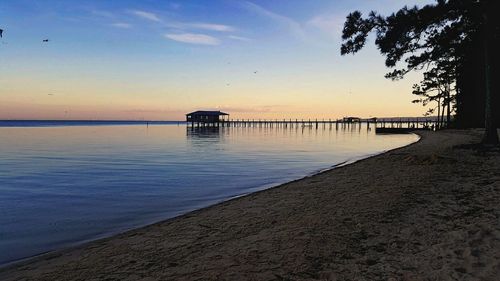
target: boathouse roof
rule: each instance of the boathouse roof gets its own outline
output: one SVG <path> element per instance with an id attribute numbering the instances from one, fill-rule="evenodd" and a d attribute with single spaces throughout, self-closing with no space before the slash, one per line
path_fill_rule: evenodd
<path id="1" fill-rule="evenodd" d="M 185 115 L 198 116 L 214 116 L 229 115 L 229 114 L 219 111 L 196 111 L 192 112 Z"/>

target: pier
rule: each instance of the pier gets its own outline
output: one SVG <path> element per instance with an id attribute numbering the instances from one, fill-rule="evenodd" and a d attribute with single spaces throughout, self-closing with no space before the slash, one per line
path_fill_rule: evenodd
<path id="1" fill-rule="evenodd" d="M 355 127 L 365 123 L 368 130 L 375 128 L 377 133 L 403 133 L 415 130 L 436 130 L 440 128 L 446 127 L 445 122 L 440 121 L 436 118 L 432 117 L 396 118 L 371 118 L 345 117 L 341 119 L 244 119 L 230 119 L 229 114 L 218 111 L 197 111 L 186 115 L 188 126 L 197 127 L 249 127 L 272 128 L 315 128 L 326 127 L 340 129 L 338 128 Z"/>

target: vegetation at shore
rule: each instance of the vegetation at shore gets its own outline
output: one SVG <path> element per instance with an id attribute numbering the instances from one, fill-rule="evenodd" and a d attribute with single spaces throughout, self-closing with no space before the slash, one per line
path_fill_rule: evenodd
<path id="1" fill-rule="evenodd" d="M 500 75 L 500 43 L 500 19 L 497 15 L 499 4 L 495 0 L 437 0 L 436 3 L 420 7 L 404 7 L 389 16 L 383 16 L 373 11 L 365 19 L 360 11 L 354 11 L 347 16 L 343 31 L 341 51 L 342 55 L 353 54 L 364 48 L 368 35 L 374 31 L 376 36 L 375 43 L 380 51 L 386 58 L 386 66 L 392 69 L 385 77 L 395 80 L 402 79 L 408 73 L 414 71 L 423 71 L 423 81 L 413 86 L 413 93 L 418 97 L 413 101 L 427 106 L 432 103 L 436 105 L 428 109 L 428 114 L 437 114 L 440 119 L 445 117 L 450 125 L 452 111 L 456 113 L 454 125 L 461 128 L 485 126 L 484 144 L 499 144 L 499 138 L 496 129 L 500 123 L 500 114 L 494 116 L 495 108 L 500 108 L 500 98 L 498 94 L 500 82 L 492 78 Z"/>

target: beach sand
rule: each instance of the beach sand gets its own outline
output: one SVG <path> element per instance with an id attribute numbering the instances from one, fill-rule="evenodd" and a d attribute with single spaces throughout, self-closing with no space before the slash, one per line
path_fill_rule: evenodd
<path id="1" fill-rule="evenodd" d="M 1 270 L 0 280 L 500 280 L 500 151 L 496 150 L 477 150 L 454 146 L 478 142 L 481 138 L 481 130 L 460 131 L 448 130 L 439 132 L 421 132 L 422 139 L 417 143 L 313 176 L 206 208 L 172 219 L 77 247 L 48 254 Z"/>

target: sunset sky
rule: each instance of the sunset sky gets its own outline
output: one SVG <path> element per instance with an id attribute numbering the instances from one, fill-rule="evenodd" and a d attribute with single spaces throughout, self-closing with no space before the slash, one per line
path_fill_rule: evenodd
<path id="1" fill-rule="evenodd" d="M 384 78 L 385 72 L 384 59 L 373 44 L 373 37 L 364 50 L 354 56 L 340 56 L 341 30 L 346 15 L 353 10 L 360 10 L 366 13 L 373 9 L 385 15 L 406 5 L 422 5 L 432 1 L 412 0 L 266 0 L 242 1 L 230 0 L 124 1 L 6 0 L 0 2 L 0 28 L 5 31 L 0 43 L 0 119 L 57 119 L 182 120 L 185 113 L 199 109 L 218 109 L 230 113 L 232 118 L 338 118 L 344 116 L 421 116 L 426 110 L 420 105 L 412 104 L 411 85 L 420 79 L 419 74 L 412 75 L 403 81 L 394 82 Z"/>

